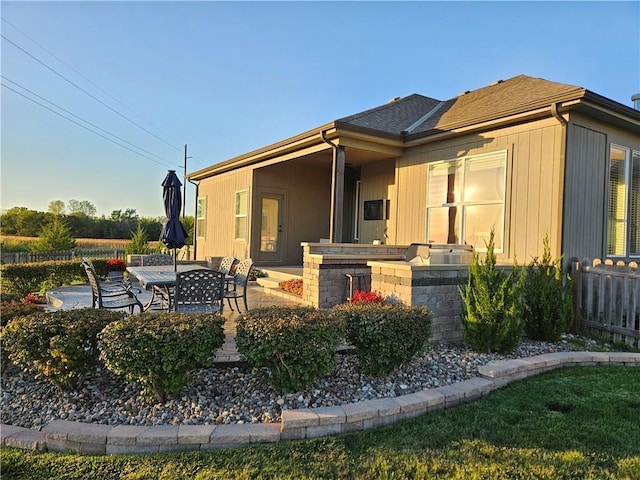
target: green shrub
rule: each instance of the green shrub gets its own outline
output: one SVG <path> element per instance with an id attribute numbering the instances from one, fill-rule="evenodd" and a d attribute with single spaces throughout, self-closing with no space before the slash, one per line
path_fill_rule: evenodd
<path id="1" fill-rule="evenodd" d="M 84 375 L 93 369 L 97 363 L 99 355 L 97 347 L 97 335 L 107 324 L 122 317 L 120 312 L 87 309 L 57 311 L 52 313 L 40 312 L 12 319 L 2 330 L 2 344 L 12 362 L 24 370 L 31 372 L 38 378 L 43 378 L 62 389 L 72 389 L 81 384 Z"/>
<path id="2" fill-rule="evenodd" d="M 10 320 L 18 317 L 25 316 L 44 310 L 43 306 L 38 304 L 12 300 L 10 301 L 5 301 L 4 294 L 0 307 L 0 326 L 5 327 Z"/>
<path id="3" fill-rule="evenodd" d="M 125 246 L 125 255 L 142 254 L 149 254 L 152 250 L 149 244 L 148 234 L 140 224 L 138 224 L 137 232 L 131 232 L 131 242 Z"/>
<path id="4" fill-rule="evenodd" d="M 38 240 L 31 244 L 32 251 L 36 252 L 57 251 L 65 251 L 74 249 L 76 246 L 76 241 L 73 237 L 70 229 L 66 222 L 61 217 L 55 217 L 52 221 L 44 226 L 40 231 Z"/>
<path id="5" fill-rule="evenodd" d="M 569 330 L 573 317 L 573 304 L 572 281 L 567 272 L 562 269 L 561 258 L 551 259 L 548 235 L 543 239 L 544 249 L 542 258 L 534 257 L 531 264 L 527 268 L 526 277 L 523 290 L 523 295 L 525 318 L 525 333 L 530 339 L 555 342 L 559 340 L 562 334 Z"/>
<path id="6" fill-rule="evenodd" d="M 469 268 L 468 284 L 460 289 L 462 300 L 462 310 L 461 315 L 464 327 L 464 338 L 471 348 L 477 351 L 490 353 L 494 352 L 507 353 L 513 351 L 520 343 L 524 327 L 522 312 L 521 294 L 524 278 L 520 270 L 515 264 L 509 273 L 495 267 L 496 259 L 494 252 L 494 233 L 492 229 L 487 247 L 486 261 L 481 262 L 478 253 L 474 251 L 472 263 Z"/>
<path id="7" fill-rule="evenodd" d="M 380 375 L 385 374 L 408 362 L 415 356 L 423 352 L 427 348 L 431 332 L 431 317 L 427 309 L 423 307 L 410 307 L 399 304 L 393 304 L 382 302 L 359 302 L 344 304 L 334 307 L 334 314 L 344 322 L 346 330 L 346 338 L 348 343 L 353 346 L 363 372 L 372 375 Z"/>
<path id="8" fill-rule="evenodd" d="M 311 383 L 318 375 L 328 373 L 336 364 L 336 350 L 343 335 L 343 326 L 328 313 L 309 307 L 267 307 L 250 310 L 238 319 L 236 345 L 239 352 L 255 367 L 265 367 L 270 374 L 268 379 L 275 389 L 282 392 L 298 391 Z"/>
<path id="9" fill-rule="evenodd" d="M 175 394 L 191 380 L 190 373 L 195 370 L 212 366 L 215 356 L 215 351 L 224 344 L 223 317 L 219 315 L 205 314 L 183 314 L 171 312 L 147 312 L 142 314 L 130 316 L 109 324 L 100 334 L 100 343 L 101 357 L 108 369 L 119 375 L 123 375 L 128 382 L 141 384 L 143 396 L 149 399 L 153 398 L 163 403 L 167 395 Z"/>
<path id="10" fill-rule="evenodd" d="M 80 264 L 81 260 L 71 260 L 69 261 L 51 261 L 23 264 L 7 264 L 0 266 L 0 288 L 3 293 L 13 294 L 23 297 L 32 292 L 39 292 L 44 293 L 43 290 L 71 284 L 78 281 L 87 281 L 86 275 Z"/>

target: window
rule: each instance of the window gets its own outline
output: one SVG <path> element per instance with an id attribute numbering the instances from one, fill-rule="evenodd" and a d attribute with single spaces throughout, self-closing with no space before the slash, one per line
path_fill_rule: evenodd
<path id="1" fill-rule="evenodd" d="M 245 190 L 235 192 L 235 234 L 234 238 L 237 240 L 248 240 L 248 190 Z"/>
<path id="2" fill-rule="evenodd" d="M 640 233 L 639 229 L 640 221 L 640 152 L 635 151 L 631 152 L 629 148 L 617 145 L 611 143 L 609 158 L 607 238 L 607 254 L 614 257 L 632 256 L 636 257 L 640 256 Z"/>
<path id="3" fill-rule="evenodd" d="M 472 245 L 478 250 L 484 250 L 492 227 L 495 232 L 494 242 L 496 253 L 503 250 L 504 213 L 506 176 L 506 150 L 489 154 L 466 157 L 430 164 L 428 172 L 427 205 L 427 238 L 429 243 L 448 243 Z"/>
<path id="4" fill-rule="evenodd" d="M 205 237 L 206 231 L 206 197 L 201 197 L 197 200 L 196 223 L 196 229 L 198 237 Z"/>

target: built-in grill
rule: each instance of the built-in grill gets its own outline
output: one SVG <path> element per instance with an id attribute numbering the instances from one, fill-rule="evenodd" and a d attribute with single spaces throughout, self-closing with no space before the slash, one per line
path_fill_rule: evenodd
<path id="1" fill-rule="evenodd" d="M 472 260 L 473 247 L 469 245 L 449 244 L 419 244 L 415 243 L 410 245 L 407 251 L 405 259 L 409 262 L 414 264 L 435 265 L 460 264 L 470 264 Z"/>

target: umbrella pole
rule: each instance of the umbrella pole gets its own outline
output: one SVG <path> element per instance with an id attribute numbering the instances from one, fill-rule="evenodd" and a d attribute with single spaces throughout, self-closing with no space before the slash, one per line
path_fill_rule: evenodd
<path id="1" fill-rule="evenodd" d="M 176 249 L 174 246 L 174 271 L 177 272 L 177 256 Z"/>

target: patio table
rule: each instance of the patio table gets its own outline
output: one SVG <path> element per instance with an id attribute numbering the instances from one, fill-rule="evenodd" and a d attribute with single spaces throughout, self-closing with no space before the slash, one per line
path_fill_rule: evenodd
<path id="1" fill-rule="evenodd" d="M 164 300 L 168 305 L 168 309 L 171 310 L 171 303 L 170 288 L 176 285 L 177 278 L 177 272 L 181 272 L 197 269 L 204 269 L 208 268 L 198 264 L 178 264 L 176 273 L 173 265 L 146 266 L 130 266 L 126 268 L 129 274 L 135 277 L 143 288 L 153 291 L 150 301 L 144 307 L 145 312 L 159 300 Z"/>

